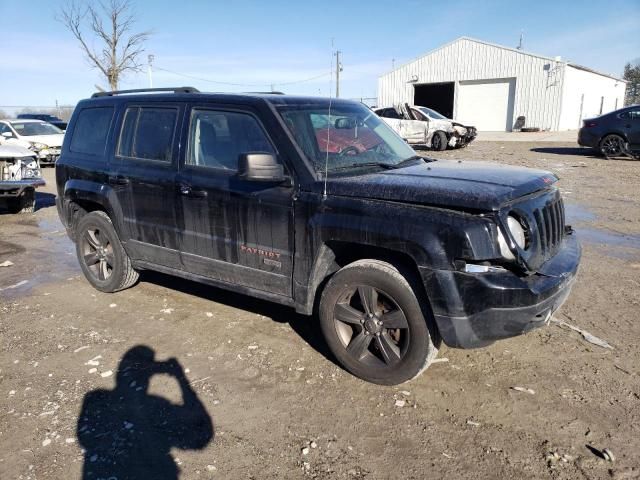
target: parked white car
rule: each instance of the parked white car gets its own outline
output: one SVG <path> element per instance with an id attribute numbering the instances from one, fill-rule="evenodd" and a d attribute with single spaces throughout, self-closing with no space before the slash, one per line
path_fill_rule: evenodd
<path id="1" fill-rule="evenodd" d="M 59 156 L 64 136 L 62 130 L 44 121 L 29 119 L 6 119 L 0 121 L 0 144 L 15 144 L 29 149 L 35 152 L 42 165 L 49 164 L 55 164 Z"/>
<path id="2" fill-rule="evenodd" d="M 478 135 L 475 127 L 465 125 L 447 118 L 436 111 L 427 107 L 402 104 L 393 107 L 377 108 L 373 111 L 379 116 L 410 144 L 420 146 L 425 146 L 435 150 L 444 150 L 448 148 L 462 148 L 468 145 Z"/>

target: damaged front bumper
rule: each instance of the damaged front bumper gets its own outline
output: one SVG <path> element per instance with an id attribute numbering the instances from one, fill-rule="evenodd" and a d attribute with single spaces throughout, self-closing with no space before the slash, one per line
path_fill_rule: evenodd
<path id="1" fill-rule="evenodd" d="M 452 132 L 450 132 L 449 143 L 449 147 L 454 148 L 461 148 L 466 146 L 477 137 L 477 128 L 470 126 L 465 126 L 461 124 L 454 123 L 453 125 Z"/>
<path id="2" fill-rule="evenodd" d="M 59 157 L 61 152 L 61 147 L 51 147 L 40 150 L 36 152 L 39 160 L 42 165 L 49 164 L 55 164 Z"/>
<path id="3" fill-rule="evenodd" d="M 552 315 L 566 300 L 574 283 L 581 256 L 581 247 L 574 236 L 566 236 L 557 254 L 547 262 L 533 275 L 521 276 L 509 271 L 488 273 L 466 273 L 458 271 L 420 269 L 424 283 L 431 301 L 433 313 L 442 339 L 448 346 L 456 348 L 473 348 L 486 346 L 497 340 L 523 334 L 531 330 L 548 324 Z"/>
<path id="4" fill-rule="evenodd" d="M 0 181 L 0 199 L 18 197 L 27 189 L 31 189 L 41 187 L 46 185 L 45 179 L 40 178 L 38 179 L 20 180 Z"/>

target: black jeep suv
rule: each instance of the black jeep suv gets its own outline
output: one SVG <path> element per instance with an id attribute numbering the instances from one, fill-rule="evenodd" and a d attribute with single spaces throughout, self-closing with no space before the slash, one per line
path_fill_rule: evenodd
<path id="1" fill-rule="evenodd" d="M 186 87 L 150 94 L 137 91 L 100 93 L 77 104 L 56 169 L 59 214 L 76 246 L 81 267 L 90 284 L 103 292 L 114 292 L 134 285 L 141 270 L 155 270 L 281 303 L 310 316 L 315 311 L 327 343 L 337 360 L 351 373 L 377 384 L 398 384 L 419 375 L 434 358 L 442 339 L 450 347 L 476 348 L 544 325 L 567 297 L 579 266 L 580 248 L 566 223 L 555 176 L 547 172 L 483 163 L 425 159 L 419 156 L 373 112 L 359 102 L 267 94 L 205 94 Z"/>

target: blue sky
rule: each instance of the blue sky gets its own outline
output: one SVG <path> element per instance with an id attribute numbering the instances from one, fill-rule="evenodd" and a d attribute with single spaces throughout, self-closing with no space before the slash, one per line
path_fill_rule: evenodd
<path id="1" fill-rule="evenodd" d="M 270 84 L 288 93 L 329 95 L 332 43 L 343 52 L 341 97 L 376 97 L 377 76 L 391 69 L 392 59 L 400 65 L 460 36 L 468 36 L 495 43 L 515 47 L 522 29 L 525 50 L 548 56 L 560 55 L 565 59 L 611 74 L 620 75 L 626 62 L 640 57 L 640 0 L 575 1 L 467 1 L 369 0 L 365 2 L 348 1 L 206 1 L 132 0 L 139 17 L 138 29 L 154 31 L 145 49 L 155 55 L 154 86 L 191 85 L 206 91 L 240 91 L 268 89 Z M 65 0 L 0 0 L 0 29 L 4 44 L 0 56 L 0 109 L 11 112 L 7 106 L 72 104 L 96 91 L 94 84 L 105 85 L 105 81 L 89 66 L 74 39 L 53 17 Z M 148 87 L 147 72 L 127 75 L 120 88 Z M 178 76 L 165 70 L 214 81 L 253 85 L 242 87 L 219 84 Z M 321 79 L 289 85 L 280 84 L 324 75 Z"/>

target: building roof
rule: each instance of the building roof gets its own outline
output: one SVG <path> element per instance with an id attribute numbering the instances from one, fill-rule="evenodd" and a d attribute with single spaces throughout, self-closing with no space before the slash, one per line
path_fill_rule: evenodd
<path id="1" fill-rule="evenodd" d="M 567 61 L 558 60 L 559 57 L 554 58 L 517 49 L 465 36 L 463 36 L 458 38 L 432 50 L 381 75 L 383 76 L 407 66 L 422 58 L 426 57 L 442 49 L 461 41 L 468 41 L 486 45 L 497 48 L 514 52 L 525 55 L 565 64 L 575 68 L 606 77 L 622 82 L 627 83 L 626 81 L 617 77 L 604 73 Z"/>

